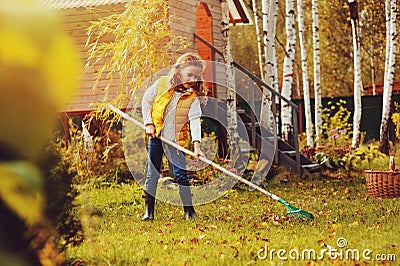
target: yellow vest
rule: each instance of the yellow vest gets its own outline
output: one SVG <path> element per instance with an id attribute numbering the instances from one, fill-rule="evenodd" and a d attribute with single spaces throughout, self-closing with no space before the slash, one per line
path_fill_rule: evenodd
<path id="1" fill-rule="evenodd" d="M 175 136 L 177 141 L 180 146 L 186 147 L 190 144 L 189 123 L 188 114 L 190 107 L 194 100 L 198 96 L 197 92 L 185 92 L 178 101 L 176 110 L 175 121 Z M 167 76 L 162 76 L 159 80 L 157 86 L 157 92 L 153 106 L 151 112 L 152 120 L 155 126 L 156 130 L 156 136 L 158 137 L 164 125 L 164 113 L 166 108 L 174 93 L 174 88 L 168 88 L 167 83 Z"/>

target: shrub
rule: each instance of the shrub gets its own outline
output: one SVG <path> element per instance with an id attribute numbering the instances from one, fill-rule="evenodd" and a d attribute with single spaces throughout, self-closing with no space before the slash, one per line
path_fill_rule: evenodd
<path id="1" fill-rule="evenodd" d="M 132 180 L 132 176 L 125 161 L 122 140 L 122 133 L 118 126 L 113 127 L 107 122 L 103 123 L 98 121 L 92 122 L 96 119 L 95 114 L 90 114 L 84 119 L 92 135 L 85 135 L 84 130 L 79 127 L 69 119 L 69 129 L 70 141 L 66 151 L 66 155 L 72 163 L 71 166 L 77 173 L 76 182 L 81 185 L 89 184 L 97 186 L 105 185 L 109 185 L 113 183 L 123 182 Z"/>
<path id="2" fill-rule="evenodd" d="M 400 107 L 398 103 L 396 102 L 394 103 L 395 107 L 395 111 L 392 115 L 391 118 L 395 128 L 395 131 L 397 139 L 400 139 Z"/>
<path id="3" fill-rule="evenodd" d="M 318 163 L 330 170 L 334 170 L 343 169 L 349 171 L 354 171 L 358 172 L 367 169 L 369 164 L 376 159 L 385 158 L 384 154 L 380 153 L 376 145 L 361 146 L 355 149 L 351 147 L 352 129 L 352 124 L 349 122 L 351 113 L 344 107 L 345 101 L 341 100 L 333 105 L 330 101 L 328 107 L 323 110 L 323 134 L 324 138 L 319 141 L 320 145 L 313 149 L 309 147 L 304 147 L 303 149 L 304 153 Z M 362 133 L 362 140 L 365 135 L 366 134 Z"/>
<path id="4" fill-rule="evenodd" d="M 75 245 L 80 243 L 83 239 L 82 227 L 78 216 L 76 216 L 76 207 L 74 201 L 76 197 L 79 193 L 74 185 L 76 181 L 77 172 L 73 168 L 65 147 L 61 141 L 59 142 L 51 141 L 45 149 L 45 157 L 40 164 L 45 177 L 45 195 L 46 201 L 45 214 L 52 223 L 54 228 L 56 228 L 59 234 L 59 243 L 62 248 L 69 244 Z"/>

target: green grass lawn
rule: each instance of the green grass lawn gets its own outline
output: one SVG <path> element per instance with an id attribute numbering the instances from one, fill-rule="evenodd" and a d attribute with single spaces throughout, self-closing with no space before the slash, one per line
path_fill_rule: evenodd
<path id="1" fill-rule="evenodd" d="M 288 182 L 280 183 L 277 177 L 265 183 L 265 188 L 281 197 L 297 207 L 302 208 L 314 214 L 315 220 L 308 222 L 299 222 L 286 218 L 286 207 L 256 191 L 250 192 L 242 187 L 232 190 L 223 197 L 211 203 L 195 207 L 199 218 L 194 221 L 182 220 L 183 208 L 156 201 L 156 216 L 153 222 L 141 222 L 144 206 L 141 189 L 134 184 L 123 184 L 100 188 L 89 187 L 83 190 L 79 200 L 82 205 L 82 220 L 85 232 L 85 240 L 80 246 L 67 248 L 67 255 L 70 262 L 80 265 L 271 265 L 278 265 L 286 262 L 292 265 L 322 265 L 326 264 L 349 265 L 367 264 L 371 265 L 382 264 L 399 265 L 400 257 L 400 199 L 379 199 L 369 197 L 363 178 L 338 180 L 338 179 L 315 178 L 302 180 L 294 178 Z M 326 251 L 331 248 L 338 250 L 330 255 Z M 387 258 L 386 262 L 378 261 L 382 258 Z"/>

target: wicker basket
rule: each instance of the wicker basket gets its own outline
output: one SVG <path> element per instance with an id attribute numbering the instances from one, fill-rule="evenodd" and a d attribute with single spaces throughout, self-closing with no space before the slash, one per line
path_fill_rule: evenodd
<path id="1" fill-rule="evenodd" d="M 366 182 L 369 194 L 374 197 L 391 198 L 396 197 L 400 197 L 400 171 L 375 171 L 371 170 L 369 171 L 365 171 L 366 178 Z"/>

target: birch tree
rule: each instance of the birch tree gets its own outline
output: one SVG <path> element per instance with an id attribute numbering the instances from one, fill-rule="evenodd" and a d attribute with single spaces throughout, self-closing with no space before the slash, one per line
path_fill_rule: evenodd
<path id="1" fill-rule="evenodd" d="M 397 5 L 396 0 L 386 0 L 385 4 L 386 8 L 386 28 L 387 26 L 386 54 L 385 67 L 383 100 L 382 115 L 380 131 L 380 151 L 386 154 L 389 154 L 388 124 L 390 116 L 390 110 L 392 89 L 394 74 L 397 43 L 396 44 L 397 31 L 396 27 L 397 13 Z"/>
<path id="2" fill-rule="evenodd" d="M 359 38 L 358 15 L 358 6 L 356 0 L 349 0 L 351 23 L 352 30 L 353 48 L 354 73 L 354 105 L 353 126 L 353 130 L 352 147 L 355 148 L 359 146 L 360 134 L 360 128 L 362 108 L 361 100 L 361 96 L 362 82 L 361 75 L 360 52 Z"/>
<path id="3" fill-rule="evenodd" d="M 227 0 L 220 0 L 222 12 L 222 20 L 221 24 L 222 26 L 221 30 L 222 36 L 222 43 L 223 41 L 222 50 L 224 59 L 225 67 L 225 75 L 227 91 L 227 123 L 228 131 L 231 140 L 233 144 L 238 143 L 239 138 L 237 128 L 236 103 L 236 98 L 235 81 L 233 61 L 231 52 L 230 48 L 229 27 L 229 9 L 228 5 Z"/>
<path id="4" fill-rule="evenodd" d="M 262 16 L 263 36 L 264 50 L 265 60 L 267 56 L 267 44 L 268 38 L 267 40 L 268 30 L 269 11 L 269 5 L 270 7 L 268 0 L 261 0 L 262 8 Z"/>
<path id="5" fill-rule="evenodd" d="M 272 115 L 270 105 L 271 107 L 271 93 L 263 87 L 263 92 L 261 108 L 261 116 L 260 114 L 261 124 L 266 128 L 271 128 Z M 262 33 L 263 39 L 263 46 L 264 52 L 265 62 L 267 62 L 267 43 L 268 21 L 268 1 L 266 0 L 261 0 L 262 10 L 262 23 L 263 35 Z M 263 74 L 263 81 L 267 81 L 265 79 L 266 74 L 264 69 L 262 70 Z M 257 0 L 253 0 L 254 3 Z"/>
<path id="6" fill-rule="evenodd" d="M 258 57 L 260 72 L 261 79 L 264 80 L 264 63 L 263 54 L 264 54 L 263 50 L 264 45 L 262 43 L 262 37 L 259 24 L 259 19 L 257 9 L 257 2 L 256 0 L 252 0 L 252 10 L 254 15 L 254 19 L 256 34 L 257 39 Z"/>
<path id="7" fill-rule="evenodd" d="M 275 41 L 277 21 L 278 4 L 278 0 L 270 0 L 269 3 L 269 9 L 268 7 L 269 13 L 267 26 L 266 45 L 266 62 L 265 67 L 266 77 L 266 81 L 271 87 L 277 91 L 279 90 L 278 73 L 277 61 Z"/>
<path id="8" fill-rule="evenodd" d="M 296 39 L 295 18 L 295 0 L 286 0 L 285 22 L 286 32 L 286 44 L 283 71 L 282 94 L 285 98 L 290 99 L 292 91 L 293 71 L 293 66 L 295 54 Z M 292 121 L 291 110 L 289 106 L 286 102 L 282 102 L 282 131 L 283 137 L 287 140 L 289 140 L 289 135 L 292 129 Z"/>
<path id="9" fill-rule="evenodd" d="M 311 147 L 313 146 L 313 142 L 312 119 L 311 112 L 310 97 L 309 88 L 308 71 L 307 56 L 306 45 L 304 37 L 304 28 L 303 5 L 303 0 L 297 0 L 298 23 L 299 33 L 299 39 L 301 56 L 301 60 L 302 64 L 301 64 L 303 84 L 303 92 L 305 112 L 306 124 L 306 131 L 307 145 Z"/>
<path id="10" fill-rule="evenodd" d="M 390 34 L 392 33 L 390 32 L 391 26 L 391 0 L 385 0 L 385 19 L 386 33 L 385 56 L 384 75 L 384 84 L 387 79 L 389 64 L 389 58 L 391 46 Z"/>
<path id="11" fill-rule="evenodd" d="M 312 25 L 313 41 L 313 49 L 314 81 L 314 86 L 315 108 L 315 129 L 317 143 L 321 140 L 322 136 L 322 98 L 320 68 L 320 47 L 319 32 L 319 28 L 318 0 L 312 0 L 312 15 L 313 21 Z"/>
<path id="12" fill-rule="evenodd" d="M 280 90 L 279 89 L 278 76 L 278 71 L 276 55 L 275 39 L 276 31 L 277 16 L 278 4 L 278 0 L 270 0 L 268 4 L 267 0 L 263 0 L 264 5 L 269 5 L 268 10 L 269 10 L 267 28 L 267 33 L 265 39 L 265 83 L 276 91 Z M 271 111 L 269 119 L 272 121 L 274 119 Z M 263 100 L 262 108 L 265 107 L 265 103 Z M 272 124 L 270 124 L 270 129 L 272 129 Z"/>

